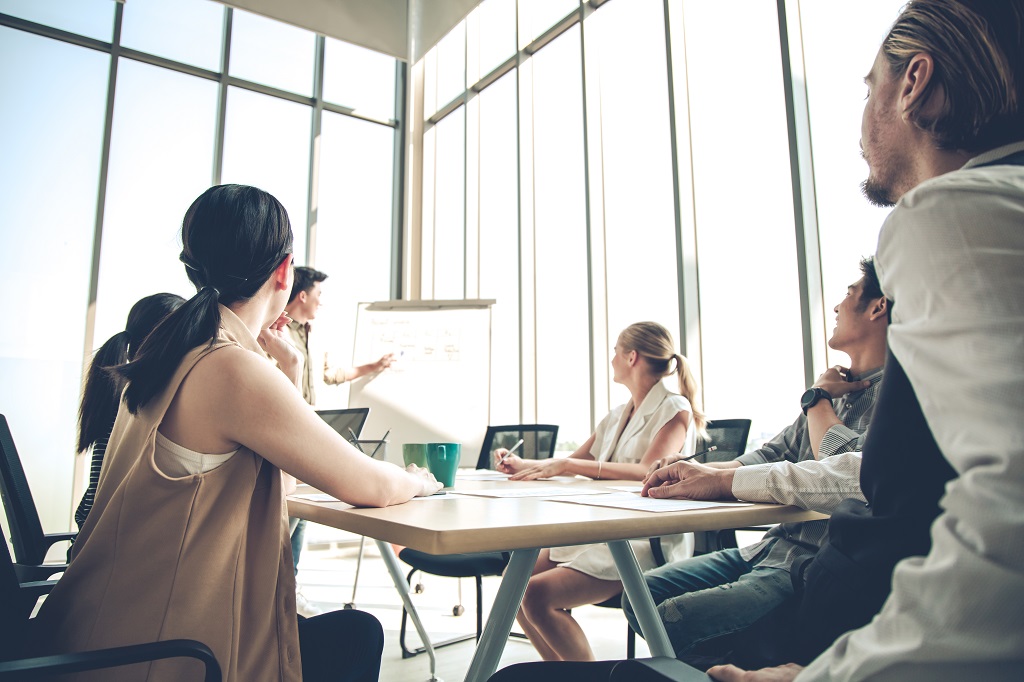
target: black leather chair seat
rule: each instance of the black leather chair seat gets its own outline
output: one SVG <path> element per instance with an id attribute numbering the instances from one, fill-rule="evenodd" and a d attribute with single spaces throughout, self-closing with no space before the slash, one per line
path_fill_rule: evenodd
<path id="1" fill-rule="evenodd" d="M 495 553 L 432 555 L 405 547 L 398 555 L 401 560 L 419 570 L 435 575 L 449 577 L 472 577 L 478 575 L 496 576 L 501 575 L 507 563 L 507 558 L 500 553 Z"/>

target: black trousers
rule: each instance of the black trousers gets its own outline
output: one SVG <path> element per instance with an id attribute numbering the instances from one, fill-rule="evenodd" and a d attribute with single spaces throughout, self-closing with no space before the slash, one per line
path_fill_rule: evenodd
<path id="1" fill-rule="evenodd" d="M 340 610 L 326 613 L 310 618 L 299 617 L 298 626 L 303 678 L 304 682 L 377 682 L 379 677 L 384 641 L 382 626 L 374 616 L 357 610 Z"/>

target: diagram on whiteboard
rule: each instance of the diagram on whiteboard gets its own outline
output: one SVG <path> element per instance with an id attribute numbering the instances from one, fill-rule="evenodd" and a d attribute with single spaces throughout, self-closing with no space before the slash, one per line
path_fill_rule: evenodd
<path id="1" fill-rule="evenodd" d="M 349 403 L 351 407 L 370 407 L 370 413 L 362 434 L 368 438 L 379 438 L 388 433 L 387 459 L 401 464 L 401 445 L 405 443 L 456 442 L 463 444 L 463 466 L 474 466 L 488 424 L 491 368 L 491 312 L 489 302 L 423 302 L 423 308 L 406 301 L 399 307 L 392 307 L 395 302 L 361 303 L 357 313 L 354 358 L 378 357 L 391 352 L 396 359 L 389 369 L 353 382 Z"/>
<path id="2" fill-rule="evenodd" d="M 396 362 L 393 366 L 396 371 L 409 371 L 408 365 L 423 362 L 457 362 L 461 361 L 463 331 L 460 323 L 453 326 L 439 324 L 435 326 L 423 325 L 421 321 L 402 316 L 402 318 L 382 319 L 375 318 L 371 324 L 371 334 L 370 353 L 372 357 L 379 357 L 388 353 L 394 354 Z"/>

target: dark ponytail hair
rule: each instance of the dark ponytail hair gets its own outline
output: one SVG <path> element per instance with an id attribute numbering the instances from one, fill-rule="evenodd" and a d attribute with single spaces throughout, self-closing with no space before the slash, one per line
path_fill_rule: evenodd
<path id="1" fill-rule="evenodd" d="M 88 370 L 79 410 L 79 426 L 78 451 L 85 451 L 107 435 L 117 413 L 119 400 L 124 387 L 124 381 L 118 373 L 109 370 L 113 367 L 131 361 L 141 343 L 163 318 L 184 303 L 185 299 L 175 294 L 159 293 L 141 299 L 131 307 L 124 330 L 113 335 L 96 352 Z"/>
<path id="2" fill-rule="evenodd" d="M 187 275 L 199 292 L 162 321 L 143 343 L 134 361 L 117 367 L 117 371 L 127 382 L 125 398 L 129 410 L 134 414 L 162 391 L 186 354 L 196 347 L 214 344 L 221 321 L 218 303 L 226 305 L 250 299 L 263 285 L 292 249 L 292 232 L 287 212 L 278 200 L 268 193 L 254 187 L 241 185 L 222 185 L 209 188 L 192 203 L 183 220 L 181 261 L 185 264 Z"/>

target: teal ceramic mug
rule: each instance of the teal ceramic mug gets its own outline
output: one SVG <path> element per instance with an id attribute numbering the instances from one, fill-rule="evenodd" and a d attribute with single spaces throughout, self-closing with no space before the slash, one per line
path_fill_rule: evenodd
<path id="1" fill-rule="evenodd" d="M 461 453 L 461 445 L 457 443 L 428 443 L 427 448 L 427 465 L 429 470 L 444 487 L 449 488 L 454 486 L 456 473 L 459 465 Z"/>
<path id="2" fill-rule="evenodd" d="M 407 443 L 402 446 L 404 465 L 414 464 L 419 467 L 428 468 L 427 449 L 427 444 L 423 443 Z"/>

